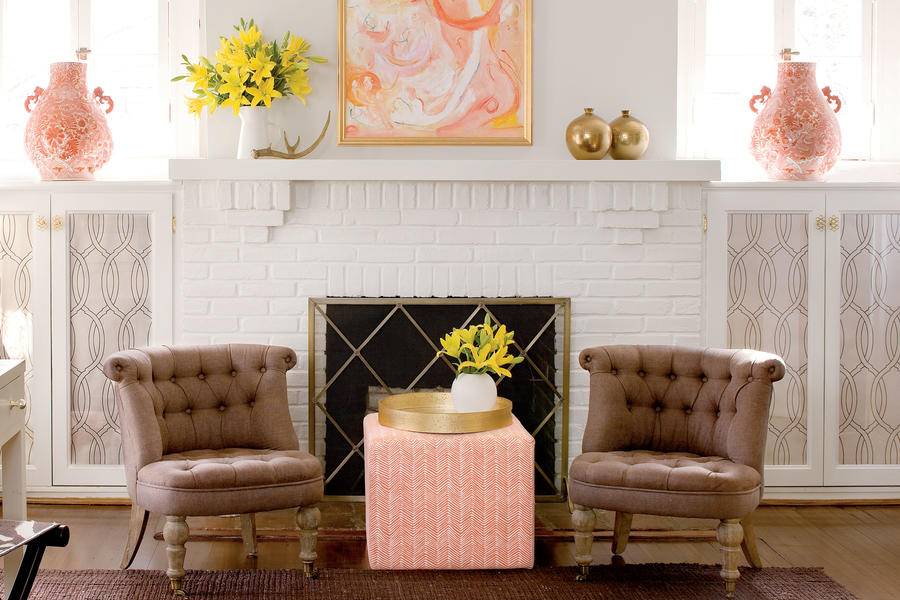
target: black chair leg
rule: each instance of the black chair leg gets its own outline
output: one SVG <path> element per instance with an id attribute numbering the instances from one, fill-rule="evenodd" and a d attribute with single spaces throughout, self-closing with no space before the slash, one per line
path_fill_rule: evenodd
<path id="1" fill-rule="evenodd" d="M 49 531 L 26 546 L 24 557 L 10 592 L 9 600 L 28 600 L 46 547 L 65 547 L 69 540 L 69 531 L 67 527 L 61 526 Z"/>

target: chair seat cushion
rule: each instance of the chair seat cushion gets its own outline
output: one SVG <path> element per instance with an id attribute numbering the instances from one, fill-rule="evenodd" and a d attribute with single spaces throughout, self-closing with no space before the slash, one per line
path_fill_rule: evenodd
<path id="1" fill-rule="evenodd" d="M 744 517 L 755 509 L 760 499 L 762 478 L 759 472 L 748 466 L 735 463 L 722 457 L 697 455 L 688 453 L 670 453 L 647 451 L 618 451 L 614 452 L 593 452 L 582 454 L 573 461 L 570 471 L 569 490 L 572 501 L 583 506 L 631 513 L 720 519 Z"/>
<path id="2" fill-rule="evenodd" d="M 137 472 L 136 500 L 139 505 L 152 512 L 181 516 L 201 516 L 258 512 L 310 505 L 321 500 L 323 493 L 323 471 L 320 462 L 307 452 L 230 448 L 219 450 L 200 450 L 166 455 L 159 461 L 146 465 Z"/>

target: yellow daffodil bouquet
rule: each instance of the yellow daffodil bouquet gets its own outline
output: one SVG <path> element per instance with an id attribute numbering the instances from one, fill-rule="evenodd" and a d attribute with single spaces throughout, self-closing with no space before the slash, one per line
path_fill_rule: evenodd
<path id="1" fill-rule="evenodd" d="M 308 72 L 312 63 L 326 63 L 326 58 L 308 54 L 312 46 L 301 37 L 286 32 L 281 42 L 266 40 L 251 18 L 248 22 L 242 18 L 232 37 L 221 37 L 214 63 L 206 57 L 200 57 L 197 63 L 192 63 L 186 55 L 182 56 L 185 73 L 174 77 L 173 81 L 187 80 L 193 84 L 193 95 L 187 98 L 189 112 L 199 115 L 205 107 L 211 114 L 220 106 L 230 107 L 237 115 L 241 106 L 257 106 L 261 104 L 269 108 L 273 100 L 280 97 L 295 96 L 305 104 L 307 96 L 312 92 Z"/>
<path id="2" fill-rule="evenodd" d="M 438 353 L 447 356 L 455 361 L 457 373 L 463 375 L 493 374 L 499 377 L 511 377 L 510 368 L 524 361 L 523 356 L 514 356 L 509 353 L 509 346 L 513 343 L 515 332 L 508 332 L 505 325 L 493 326 L 489 315 L 482 324 L 471 326 L 465 329 L 455 329 L 440 340 L 443 349 Z"/>

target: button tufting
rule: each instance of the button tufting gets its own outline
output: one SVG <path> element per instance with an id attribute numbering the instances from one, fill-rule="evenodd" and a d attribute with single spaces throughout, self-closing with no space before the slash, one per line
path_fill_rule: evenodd
<path id="1" fill-rule="evenodd" d="M 219 407 L 219 411 L 222 412 L 223 412 L 226 410 L 226 406 L 225 404 L 221 404 Z"/>
<path id="2" fill-rule="evenodd" d="M 176 382 L 176 378 L 175 376 L 171 376 L 169 380 L 170 382 L 174 383 Z"/>
<path id="3" fill-rule="evenodd" d="M 187 408 L 185 411 L 185 413 L 189 415 L 192 414 L 192 410 L 191 408 Z"/>
<path id="4" fill-rule="evenodd" d="M 674 373 L 673 373 L 669 375 L 670 380 L 672 380 L 674 381 L 677 377 Z"/>
<path id="5" fill-rule="evenodd" d="M 255 401 L 250 401 L 249 404 L 249 405 L 252 409 L 255 405 Z"/>
<path id="6" fill-rule="evenodd" d="M 701 379 L 702 382 L 705 383 L 709 380 L 707 376 L 702 376 Z"/>
<path id="7" fill-rule="evenodd" d="M 639 377 L 643 377 L 642 378 L 646 376 L 646 373 L 642 370 L 638 372 Z"/>
<path id="8" fill-rule="evenodd" d="M 618 371 L 615 369 L 613 369 L 610 371 L 612 375 L 617 375 Z"/>
<path id="9" fill-rule="evenodd" d="M 234 377 L 238 376 L 237 375 L 237 371 L 233 370 L 231 372 L 231 376 Z"/>
<path id="10" fill-rule="evenodd" d="M 268 370 L 264 367 L 263 366 L 260 370 L 261 373 L 264 373 Z"/>
<path id="11" fill-rule="evenodd" d="M 662 406 L 657 404 L 656 406 L 655 404 L 654 410 L 658 413 L 662 411 Z"/>
<path id="12" fill-rule="evenodd" d="M 749 377 L 748 377 L 747 381 L 749 382 L 753 382 L 754 380 L 755 379 L 751 376 Z"/>
<path id="13" fill-rule="evenodd" d="M 687 415 L 691 415 L 692 414 L 692 410 L 691 408 L 687 408 L 686 407 L 685 412 Z"/>
<path id="14" fill-rule="evenodd" d="M 206 377 L 204 373 L 200 373 L 199 375 L 198 373 L 198 378 L 201 380 L 205 380 Z"/>

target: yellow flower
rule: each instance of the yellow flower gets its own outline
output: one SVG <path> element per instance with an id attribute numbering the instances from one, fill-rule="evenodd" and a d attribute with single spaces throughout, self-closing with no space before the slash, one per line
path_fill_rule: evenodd
<path id="1" fill-rule="evenodd" d="M 282 56 L 288 61 L 292 60 L 293 58 L 306 52 L 311 48 L 310 44 L 300 36 L 291 35 L 288 44 L 282 52 Z"/>
<path id="2" fill-rule="evenodd" d="M 266 52 L 265 48 L 259 48 L 256 52 L 253 58 L 249 60 L 248 66 L 252 74 L 251 80 L 258 86 L 267 78 L 271 77 L 272 71 L 277 64 L 270 60 Z"/>
<path id="3" fill-rule="evenodd" d="M 245 96 L 241 95 L 236 97 L 230 96 L 224 100 L 221 104 L 221 106 L 226 107 L 231 107 L 235 115 L 239 114 L 240 108 L 250 104 L 250 102 Z"/>
<path id="4" fill-rule="evenodd" d="M 281 92 L 274 89 L 275 79 L 270 77 L 256 87 L 251 87 L 247 89 L 248 92 L 253 98 L 250 104 L 253 106 L 257 106 L 260 102 L 264 103 L 266 107 L 270 107 L 273 99 L 282 96 Z"/>
<path id="5" fill-rule="evenodd" d="M 194 84 L 194 91 L 202 91 L 207 89 L 209 77 L 209 70 L 204 66 L 199 64 L 197 65 L 191 65 L 187 67 L 188 73 L 188 81 Z"/>
<path id="6" fill-rule="evenodd" d="M 306 104 L 305 97 L 309 95 L 312 91 L 308 75 L 305 71 L 298 70 L 288 76 L 287 79 L 288 86 L 292 94 L 298 98 L 302 102 Z"/>
<path id="7" fill-rule="evenodd" d="M 202 91 L 201 95 L 186 98 L 189 113 L 199 116 L 205 106 L 208 110 L 209 114 L 213 114 L 218 106 L 217 101 L 214 95 Z"/>
<path id="8" fill-rule="evenodd" d="M 203 97 L 187 97 L 186 100 L 188 108 L 189 113 L 195 115 L 199 115 L 205 105 Z"/>
<path id="9" fill-rule="evenodd" d="M 457 329 L 452 332 L 453 333 L 447 335 L 443 338 L 440 341 L 445 353 L 449 356 L 455 358 L 459 357 L 461 346 L 461 339 Z"/>
<path id="10" fill-rule="evenodd" d="M 255 25 L 253 25 L 248 28 L 238 32 L 240 43 L 245 46 L 253 46 L 261 39 L 261 33 Z"/>
<path id="11" fill-rule="evenodd" d="M 237 98 L 243 96 L 246 90 L 245 81 L 245 77 L 239 68 L 233 68 L 222 74 L 222 83 L 217 90 L 221 94 L 226 94 L 231 98 Z"/>

